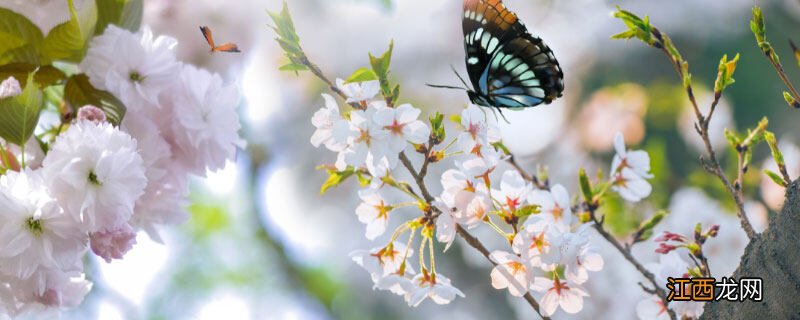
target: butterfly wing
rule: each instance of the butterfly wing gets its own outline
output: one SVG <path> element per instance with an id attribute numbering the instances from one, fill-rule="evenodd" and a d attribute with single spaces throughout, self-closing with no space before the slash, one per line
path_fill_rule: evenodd
<path id="1" fill-rule="evenodd" d="M 481 76 L 484 72 L 493 54 L 500 48 L 501 38 L 513 25 L 517 20 L 516 16 L 503 8 L 499 0 L 464 0 L 464 16 L 462 20 L 462 25 L 465 42 L 465 54 L 466 64 L 470 79 L 474 88 L 479 91 Z M 497 6 L 503 10 L 499 11 Z"/>
<path id="2" fill-rule="evenodd" d="M 214 48 L 213 47 L 213 51 L 224 52 L 237 52 L 235 53 L 241 52 L 236 44 L 230 43 L 226 43 L 221 45 Z"/>
<path id="3" fill-rule="evenodd" d="M 540 38 L 530 35 L 524 25 L 520 23 L 513 13 L 504 8 L 500 0 L 465 0 L 465 11 L 464 26 L 467 67 L 472 82 L 477 94 L 490 106 L 514 109 L 535 106 L 542 103 L 548 103 L 560 96 L 563 90 L 563 73 L 550 48 L 544 44 Z"/>
<path id="4" fill-rule="evenodd" d="M 216 47 L 215 46 L 210 28 L 206 26 L 200 26 L 201 33 L 202 33 L 208 44 L 212 50 Z"/>

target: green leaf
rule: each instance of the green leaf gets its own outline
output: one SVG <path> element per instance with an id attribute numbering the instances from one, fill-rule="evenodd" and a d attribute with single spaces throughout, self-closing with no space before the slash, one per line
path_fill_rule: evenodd
<path id="1" fill-rule="evenodd" d="M 369 81 L 378 80 L 378 76 L 376 75 L 374 71 L 367 68 L 359 68 L 348 77 L 345 83 L 349 83 Z"/>
<path id="2" fill-rule="evenodd" d="M 634 242 L 640 242 L 649 239 L 652 234 L 652 230 L 660 223 L 667 214 L 667 211 L 663 210 L 659 210 L 656 214 L 641 223 L 635 235 Z"/>
<path id="3" fill-rule="evenodd" d="M 97 89 L 90 84 L 88 77 L 84 74 L 78 74 L 70 77 L 67 81 L 64 88 L 64 98 L 70 111 L 74 114 L 80 108 L 86 105 L 93 105 L 103 110 L 105 113 L 109 122 L 115 125 L 119 125 L 124 117 L 126 110 L 125 105 L 118 99 L 108 92 Z"/>
<path id="4" fill-rule="evenodd" d="M 80 12 L 76 10 L 72 0 L 68 0 L 70 15 L 70 20 L 60 24 L 53 28 L 44 39 L 41 54 L 45 60 L 62 60 L 77 63 L 81 61 L 85 53 L 88 42 L 92 35 L 97 19 L 97 9 L 93 2 L 89 2 Z"/>
<path id="5" fill-rule="evenodd" d="M 34 74 L 28 74 L 25 88 L 20 95 L 6 98 L 0 100 L 0 136 L 7 141 L 22 146 L 27 142 L 33 133 L 39 118 L 40 112 L 44 106 L 44 101 L 42 91 L 34 81 Z"/>
<path id="6" fill-rule="evenodd" d="M 764 168 L 763 172 L 774 182 L 780 186 L 785 188 L 787 185 L 786 183 L 780 175 L 770 170 Z"/>
<path id="7" fill-rule="evenodd" d="M 581 191 L 585 201 L 589 202 L 593 200 L 593 194 L 591 184 L 584 168 L 581 168 L 579 172 L 579 183 Z"/>
<path id="8" fill-rule="evenodd" d="M 740 56 L 737 52 L 735 58 L 729 61 L 727 59 L 727 55 L 723 55 L 722 59 L 720 61 L 718 69 L 718 74 L 715 83 L 714 89 L 715 93 L 719 93 L 735 82 L 733 75 Z"/>
<path id="9" fill-rule="evenodd" d="M 97 22 L 94 29 L 94 35 L 102 34 L 109 24 L 113 24 L 133 32 L 138 31 L 141 23 L 143 11 L 143 0 L 96 0 L 97 12 L 98 13 Z"/>
<path id="10" fill-rule="evenodd" d="M 324 194 L 327 190 L 333 187 L 337 186 L 343 182 L 348 178 L 354 175 L 355 171 L 352 167 L 349 167 L 343 171 L 329 170 L 328 171 L 329 176 L 327 180 L 322 185 L 320 190 L 320 194 Z"/>
<path id="11" fill-rule="evenodd" d="M 430 136 L 432 141 L 435 146 L 443 142 L 446 138 L 446 133 L 444 124 L 443 119 L 444 121 L 444 115 L 437 111 L 436 110 L 435 114 L 429 117 L 429 121 L 431 125 L 431 132 Z"/>
<path id="12" fill-rule="evenodd" d="M 393 97 L 393 92 L 391 86 L 389 82 L 389 68 L 390 66 L 393 48 L 393 41 L 390 41 L 388 50 L 383 53 L 380 57 L 376 57 L 369 53 L 370 64 L 373 70 L 377 76 L 381 86 L 381 92 L 384 97 Z M 397 88 L 398 94 L 399 92 L 399 88 Z"/>
<path id="13" fill-rule="evenodd" d="M 792 95 L 785 91 L 783 92 L 783 96 L 788 105 L 794 108 L 799 109 L 800 109 L 800 102 L 797 101 Z"/>
<path id="14" fill-rule="evenodd" d="M 297 34 L 290 14 L 286 2 L 283 3 L 281 12 L 267 12 L 275 25 L 271 28 L 277 33 L 278 37 L 275 39 L 280 45 L 291 64 L 304 65 L 305 55 L 302 50 L 299 43 L 299 37 Z M 293 68 L 291 71 L 295 71 L 306 70 L 306 69 Z"/>
<path id="15" fill-rule="evenodd" d="M 38 27 L 25 17 L 6 8 L 0 8 L 0 64 L 5 64 L 11 62 L 26 62 L 34 64 L 39 64 L 39 51 L 44 37 L 41 31 Z"/>
<path id="16" fill-rule="evenodd" d="M 31 72 L 33 74 L 35 70 L 34 81 L 42 88 L 57 84 L 66 78 L 66 75 L 60 70 L 50 65 L 42 66 L 37 68 L 37 66 L 29 63 L 19 62 L 21 63 L 11 63 L 0 66 L 0 81 L 13 76 L 19 81 L 25 79 Z"/>
<path id="17" fill-rule="evenodd" d="M 295 71 L 293 72 L 299 71 L 303 71 L 308 69 L 305 65 L 293 63 L 289 63 L 279 67 L 280 72 L 281 71 Z"/>

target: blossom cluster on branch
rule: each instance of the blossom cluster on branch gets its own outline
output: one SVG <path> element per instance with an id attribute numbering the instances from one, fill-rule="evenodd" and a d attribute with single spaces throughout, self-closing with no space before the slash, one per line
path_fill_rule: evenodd
<path id="1" fill-rule="evenodd" d="M 0 277 L 0 315 L 40 314 L 79 305 L 92 286 L 84 274 L 84 256 L 90 251 L 107 262 L 122 258 L 135 245 L 137 232 L 142 230 L 159 242 L 159 226 L 182 223 L 188 218 L 184 208 L 188 200 L 188 180 L 191 175 L 204 177 L 207 171 L 221 169 L 241 145 L 238 131 L 240 126 L 236 109 L 239 99 L 238 88 L 223 83 L 220 76 L 176 60 L 173 49 L 178 44 L 174 38 L 155 35 L 147 28 L 134 32 L 109 23 L 96 37 L 87 36 L 75 45 L 85 46 L 77 56 L 60 56 L 42 52 L 38 66 L 28 62 L 13 62 L 17 68 L 30 68 L 29 74 L 9 76 L 0 83 L 0 107 L 6 108 L 0 120 Z M 43 61 L 63 61 L 63 71 Z M 70 1 L 73 21 L 81 22 Z M 54 77 L 55 81 L 43 82 L 46 77 Z"/>

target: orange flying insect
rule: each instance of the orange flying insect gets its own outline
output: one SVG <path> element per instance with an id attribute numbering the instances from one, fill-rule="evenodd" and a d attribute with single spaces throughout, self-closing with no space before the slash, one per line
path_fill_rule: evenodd
<path id="1" fill-rule="evenodd" d="M 215 45 L 210 28 L 206 26 L 200 26 L 200 30 L 211 48 L 210 51 L 211 53 L 216 52 L 241 52 L 236 44 L 231 43 L 227 43 L 217 46 Z"/>

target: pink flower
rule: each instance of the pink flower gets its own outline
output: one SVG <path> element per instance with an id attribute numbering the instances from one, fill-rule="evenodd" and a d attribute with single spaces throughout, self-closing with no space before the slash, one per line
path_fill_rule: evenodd
<path id="1" fill-rule="evenodd" d="M 77 117 L 79 121 L 84 120 L 91 121 L 99 124 L 106 121 L 106 116 L 105 112 L 101 109 L 95 106 L 91 105 L 86 105 L 81 107 L 78 111 Z"/>
<path id="2" fill-rule="evenodd" d="M 122 259 L 125 253 L 131 249 L 136 242 L 136 233 L 127 223 L 109 230 L 100 231 L 90 234 L 90 245 L 93 252 L 97 255 L 103 258 L 106 262 L 110 263 L 112 259 Z"/>

